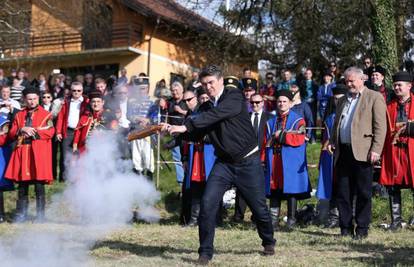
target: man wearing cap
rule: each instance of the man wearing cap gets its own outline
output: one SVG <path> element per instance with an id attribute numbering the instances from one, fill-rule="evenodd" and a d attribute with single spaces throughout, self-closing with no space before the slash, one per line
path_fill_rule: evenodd
<path id="1" fill-rule="evenodd" d="M 156 115 L 158 111 L 154 103 L 149 96 L 149 77 L 139 77 L 134 80 L 134 86 L 132 86 L 130 94 L 131 96 L 129 108 L 127 111 L 127 118 L 130 122 L 130 129 L 132 130 L 141 129 L 149 125 Z M 155 167 L 155 164 L 153 150 L 151 144 L 151 138 L 149 135 L 147 138 L 135 140 L 131 142 L 132 158 L 134 169 L 138 174 L 143 174 L 152 179 Z"/>
<path id="2" fill-rule="evenodd" d="M 202 198 L 199 229 L 200 246 L 198 251 L 200 264 L 208 264 L 213 257 L 214 249 L 213 245 L 214 239 L 217 213 L 224 194 L 233 185 L 240 189 L 243 196 L 253 213 L 258 231 L 262 241 L 263 255 L 274 255 L 275 240 L 273 236 L 273 229 L 268 209 L 266 205 L 263 172 L 258 151 L 259 151 L 257 141 L 241 91 L 224 87 L 222 71 L 215 65 L 207 67 L 201 71 L 200 77 L 203 87 L 207 89 L 210 96 L 214 101 L 213 108 L 185 121 L 184 125 L 164 125 L 162 130 L 168 130 L 170 134 L 181 133 L 196 136 L 198 132 L 207 134 L 215 150 L 216 160 L 209 176 L 206 188 Z"/>
<path id="3" fill-rule="evenodd" d="M 344 74 L 346 83 L 348 90 L 346 97 L 341 98 L 338 103 L 333 131 L 328 149 L 335 152 L 334 156 L 336 176 L 337 202 L 340 218 L 341 236 L 353 236 L 357 239 L 367 238 L 371 217 L 372 193 L 372 167 L 380 158 L 386 134 L 386 107 L 384 99 L 380 93 L 370 90 L 364 86 L 365 75 L 362 70 L 356 67 L 349 67 Z M 356 195 L 355 216 L 353 216 L 353 203 L 354 197 Z M 355 229 L 353 222 L 354 217 L 357 225 Z"/>
<path id="4" fill-rule="evenodd" d="M 382 66 L 378 65 L 374 67 L 370 67 L 368 70 L 368 74 L 370 78 L 370 84 L 369 88 L 382 94 L 387 104 L 390 101 L 393 96 L 393 95 L 392 91 L 385 87 L 385 79 L 386 71 Z"/>
<path id="5" fill-rule="evenodd" d="M 388 119 L 387 122 L 387 131 L 382 158 L 382 166 L 380 178 L 380 184 L 387 186 L 389 198 L 391 217 L 391 223 L 389 229 L 394 230 L 401 229 L 403 220 L 402 216 L 401 189 L 411 189 L 414 197 L 414 169 L 413 171 L 414 162 L 414 106 L 413 102 L 414 98 L 414 94 L 410 92 L 412 85 L 412 76 L 407 72 L 402 71 L 396 73 L 393 77 L 393 86 L 396 97 L 387 104 Z M 414 219 L 410 219 L 410 224 L 414 224 Z"/>
<path id="6" fill-rule="evenodd" d="M 263 146 L 266 147 L 261 156 L 262 161 L 266 164 L 266 193 L 270 200 L 270 210 L 273 226 L 278 229 L 281 201 L 287 200 L 288 215 L 287 226 L 291 231 L 296 224 L 297 200 L 309 198 L 311 187 L 307 169 L 306 152 L 305 135 L 306 137 L 305 120 L 299 115 L 289 109 L 292 105 L 293 95 L 289 90 L 282 90 L 278 92 L 276 117 L 267 121 L 266 133 Z"/>
<path id="7" fill-rule="evenodd" d="M 245 98 L 246 105 L 249 113 L 252 111 L 252 107 L 250 103 L 251 96 L 256 93 L 257 87 L 257 80 L 252 78 L 243 78 L 242 81 L 243 87 L 243 91 Z"/>
<path id="8" fill-rule="evenodd" d="M 77 126 L 74 133 L 73 143 L 72 148 L 72 152 L 77 153 L 84 153 L 87 148 L 86 145 L 87 139 L 97 131 L 104 130 L 114 130 L 118 128 L 118 123 L 116 119 L 114 114 L 110 112 L 104 111 L 104 99 L 103 95 L 99 92 L 96 91 L 89 94 L 90 104 L 91 111 L 84 112 L 81 116 Z"/>
<path id="9" fill-rule="evenodd" d="M 4 176 L 18 184 L 18 196 L 16 206 L 16 221 L 21 222 L 27 220 L 28 202 L 29 200 L 28 195 L 29 185 L 34 184 L 36 195 L 36 203 L 37 221 L 42 222 L 45 218 L 45 184 L 49 184 L 53 181 L 52 166 L 52 148 L 51 141 L 55 132 L 52 119 L 52 114 L 43 109 L 39 104 L 39 90 L 29 87 L 23 91 L 26 107 L 18 113 L 16 115 L 9 133 L 10 140 L 17 140 L 14 150 L 11 156 L 10 161 Z"/>
<path id="10" fill-rule="evenodd" d="M 277 89 L 274 83 L 274 75 L 272 72 L 268 72 L 265 77 L 266 81 L 266 85 L 265 83 L 260 89 L 260 94 L 264 99 L 264 109 L 268 112 L 274 112 L 276 109 L 276 95 Z"/>
<path id="11" fill-rule="evenodd" d="M 59 112 L 57 117 L 56 126 L 56 140 L 59 142 L 58 145 L 60 149 L 59 176 L 59 181 L 65 181 L 65 166 L 70 160 L 72 150 L 71 146 L 73 139 L 74 132 L 78 124 L 81 115 L 87 110 L 89 101 L 87 97 L 83 95 L 83 87 L 82 83 L 78 82 L 73 82 L 71 86 L 71 96 L 65 99 Z"/>

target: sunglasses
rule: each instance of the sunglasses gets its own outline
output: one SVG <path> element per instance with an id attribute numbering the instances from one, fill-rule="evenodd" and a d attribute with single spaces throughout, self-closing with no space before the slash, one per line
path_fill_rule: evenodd
<path id="1" fill-rule="evenodd" d="M 183 99 L 183 101 L 187 102 L 191 101 L 194 97 L 190 97 L 192 98 Z"/>
<path id="2" fill-rule="evenodd" d="M 261 101 L 250 101 L 251 104 L 254 105 L 252 104 L 257 104 L 257 105 L 263 102 Z"/>
<path id="3" fill-rule="evenodd" d="M 336 67 L 337 66 L 333 64 L 329 65 L 332 67 Z"/>
<path id="4" fill-rule="evenodd" d="M 73 92 L 82 92 L 82 90 L 70 90 Z"/>

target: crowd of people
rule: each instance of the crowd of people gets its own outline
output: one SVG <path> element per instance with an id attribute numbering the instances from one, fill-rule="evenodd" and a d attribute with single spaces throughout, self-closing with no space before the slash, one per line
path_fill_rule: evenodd
<path id="1" fill-rule="evenodd" d="M 397 72 L 393 77 L 393 89 L 388 89 L 385 84 L 386 70 L 366 57 L 364 68 L 350 67 L 340 74 L 334 61 L 321 76 L 321 82 L 315 81 L 311 68 L 296 76 L 289 70 L 283 70 L 277 82 L 273 72 L 266 73 L 262 87 L 253 77 L 250 68 L 243 69 L 243 77 L 223 76 L 221 71 L 213 69 L 201 79 L 198 71 L 194 71 L 190 82 L 186 85 L 174 80 L 168 89 L 164 79 L 158 82 L 151 97 L 149 79 L 144 73 L 127 78 L 126 70 L 122 70 L 120 77 L 111 76 L 106 79 L 89 73 L 72 78 L 64 74 L 40 75 L 31 81 L 25 69 L 12 70 L 9 77 L 0 68 L 0 144 L 1 148 L 0 223 L 5 221 L 3 191 L 13 190 L 17 185 L 16 222 L 25 222 L 28 218 L 29 186 L 34 185 L 36 196 L 36 221 L 45 221 L 45 186 L 54 180 L 65 182 L 68 167 L 88 150 L 88 138 L 97 131 L 108 130 L 116 133 L 122 158 L 132 159 L 134 171 L 151 179 L 155 169 L 154 148 L 157 144 L 153 136 L 128 142 L 126 137 L 132 131 L 139 130 L 156 123 L 186 128 L 173 128 L 176 134 L 162 148 L 171 150 L 177 181 L 182 187 L 181 225 L 197 226 L 204 220 L 209 224 L 221 222 L 220 212 L 208 220 L 202 216 L 207 180 L 220 161 L 233 162 L 258 154 L 263 177 L 263 197 L 270 199 L 269 212 L 273 230 L 280 227 L 281 202 L 287 201 L 287 228 L 293 230 L 298 223 L 298 201 L 310 198 L 312 190 L 309 177 L 306 150 L 307 145 L 320 141 L 322 145 L 316 194 L 318 199 L 329 201 L 329 220 L 323 223 L 328 227 L 340 227 L 341 234 L 362 238 L 367 237 L 371 216 L 371 203 L 373 176 L 386 189 L 389 196 L 391 217 L 390 230 L 403 228 L 401 189 L 414 187 L 414 178 L 411 168 L 414 128 L 412 122 L 414 115 L 411 100 L 412 76 L 406 72 Z M 232 220 L 236 223 L 243 221 L 247 205 L 254 210 L 251 221 L 264 231 L 268 231 L 261 203 L 257 203 L 244 183 L 235 177 L 226 182 L 237 185 L 235 212 Z M 209 206 L 212 210 L 220 210 L 224 187 L 207 193 L 210 199 Z M 239 176 L 249 180 L 248 175 L 222 167 L 221 175 Z M 234 113 L 245 109 L 248 115 L 244 117 Z M 235 120 L 219 124 L 233 115 Z M 240 140 L 226 133 L 242 135 Z M 210 202 L 218 200 L 217 207 Z"/>

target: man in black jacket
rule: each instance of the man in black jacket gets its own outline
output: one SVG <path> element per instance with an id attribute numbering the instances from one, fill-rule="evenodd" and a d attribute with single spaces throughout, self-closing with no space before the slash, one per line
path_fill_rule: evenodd
<path id="1" fill-rule="evenodd" d="M 238 90 L 234 90 L 224 87 L 222 72 L 217 66 L 209 66 L 200 72 L 200 81 L 207 90 L 209 95 L 214 100 L 214 108 L 211 109 L 185 121 L 184 125 L 164 125 L 164 130 L 168 130 L 170 134 L 184 133 L 188 132 L 189 136 L 194 136 L 198 133 L 207 133 L 211 142 L 214 146 L 217 159 L 210 174 L 202 200 L 199 229 L 200 247 L 198 251 L 200 264 L 208 264 L 213 255 L 213 245 L 215 230 L 215 220 L 219 205 L 225 191 L 230 189 L 233 184 L 238 188 L 252 211 L 264 249 L 264 255 L 273 255 L 275 242 L 273 235 L 273 229 L 269 211 L 266 205 L 263 170 L 260 161 L 258 143 L 242 93 Z"/>

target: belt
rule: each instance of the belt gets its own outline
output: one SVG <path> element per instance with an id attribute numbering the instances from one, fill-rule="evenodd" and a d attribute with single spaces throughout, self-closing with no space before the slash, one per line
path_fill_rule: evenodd
<path id="1" fill-rule="evenodd" d="M 70 131 L 75 131 L 75 128 L 72 128 L 68 127 L 67 130 Z"/>
<path id="2" fill-rule="evenodd" d="M 397 143 L 393 145 L 399 148 L 408 148 L 408 144 L 406 143 L 397 142 Z"/>

